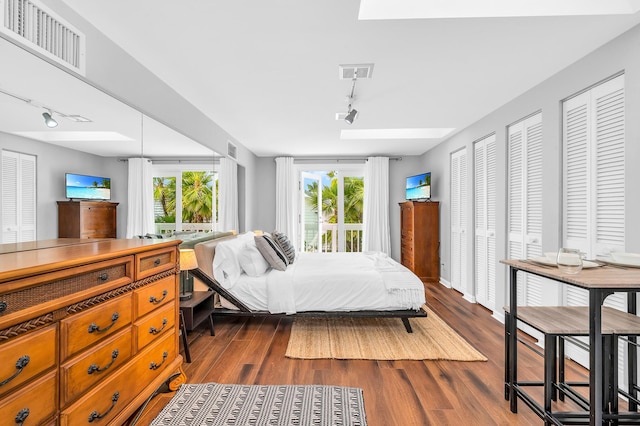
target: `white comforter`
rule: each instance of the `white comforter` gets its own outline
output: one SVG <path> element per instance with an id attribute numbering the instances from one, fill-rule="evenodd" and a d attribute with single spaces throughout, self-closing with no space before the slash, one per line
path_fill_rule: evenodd
<path id="1" fill-rule="evenodd" d="M 306 311 L 404 310 L 409 309 L 418 310 L 425 302 L 425 297 L 423 284 L 418 277 L 406 268 L 382 253 L 300 253 L 293 264 L 284 271 L 271 270 L 261 277 L 249 277 L 244 273 L 228 290 L 253 309 L 266 310 L 272 313 L 285 313 L 290 314 Z"/>

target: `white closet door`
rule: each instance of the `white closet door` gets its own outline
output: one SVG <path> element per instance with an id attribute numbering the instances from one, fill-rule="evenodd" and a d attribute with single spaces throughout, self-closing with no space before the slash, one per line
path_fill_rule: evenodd
<path id="1" fill-rule="evenodd" d="M 492 310 L 495 309 L 495 193 L 495 135 L 491 135 L 474 143 L 474 168 L 475 174 L 474 184 L 475 194 L 474 203 L 475 225 L 475 249 L 474 270 L 476 299 L 479 303 Z"/>
<path id="2" fill-rule="evenodd" d="M 508 256 L 513 259 L 522 259 L 541 255 L 542 248 L 542 114 L 538 113 L 508 127 L 508 221 Z M 542 289 L 542 279 L 533 275 L 521 274 L 518 279 L 520 284 L 518 288 L 518 303 L 522 305 L 544 305 L 544 297 Z"/>
<path id="3" fill-rule="evenodd" d="M 12 243 L 36 240 L 36 156 L 2 150 L 2 175 L 1 196 L 2 204 L 0 220 L 1 228 L 0 243 Z"/>
<path id="4" fill-rule="evenodd" d="M 467 167 L 466 158 L 466 148 L 452 154 L 451 157 L 451 284 L 453 288 L 463 292 L 466 290 L 466 264 L 467 258 L 466 235 L 466 202 L 467 192 L 466 188 L 467 178 L 466 171 Z"/>

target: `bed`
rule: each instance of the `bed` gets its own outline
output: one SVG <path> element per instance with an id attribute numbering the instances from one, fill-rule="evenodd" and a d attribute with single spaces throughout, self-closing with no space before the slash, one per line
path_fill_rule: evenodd
<path id="1" fill-rule="evenodd" d="M 409 318 L 426 317 L 424 288 L 422 282 L 410 271 L 382 253 L 330 253 L 326 254 L 306 253 L 297 254 L 294 262 L 283 270 L 269 268 L 265 273 L 250 273 L 246 260 L 238 271 L 238 258 L 242 249 L 253 245 L 253 233 L 230 236 L 196 244 L 194 248 L 198 262 L 198 269 L 191 271 L 200 281 L 221 296 L 213 316 L 327 316 L 360 317 L 396 317 L 401 319 L 407 331 L 412 332 Z M 256 256 L 255 261 L 261 260 Z"/>

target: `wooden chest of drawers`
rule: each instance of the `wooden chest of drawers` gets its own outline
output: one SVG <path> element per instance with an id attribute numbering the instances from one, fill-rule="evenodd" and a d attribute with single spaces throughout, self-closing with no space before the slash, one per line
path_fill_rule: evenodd
<path id="1" fill-rule="evenodd" d="M 408 201 L 400 203 L 401 213 L 401 263 L 412 271 L 424 282 L 438 283 L 439 279 L 439 202 L 420 202 Z"/>
<path id="2" fill-rule="evenodd" d="M 155 242 L 148 240 L 105 240 L 88 243 L 65 245 L 61 241 L 60 245 L 42 249 L 0 254 L 0 417 L 11 424 L 35 425 L 40 424 L 75 426 L 80 425 L 122 425 L 160 385 L 171 378 L 174 388 L 187 379 L 181 369 L 182 360 L 178 348 L 177 322 L 179 307 L 176 297 L 178 282 L 178 242 Z"/>

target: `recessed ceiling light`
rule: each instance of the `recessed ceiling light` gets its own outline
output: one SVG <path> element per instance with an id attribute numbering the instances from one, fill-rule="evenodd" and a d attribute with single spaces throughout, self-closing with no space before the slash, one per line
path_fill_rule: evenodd
<path id="1" fill-rule="evenodd" d="M 439 139 L 444 137 L 454 130 L 454 128 L 401 128 L 397 129 L 343 129 L 341 132 L 341 139 Z"/>
<path id="2" fill-rule="evenodd" d="M 495 0 L 489 1 L 467 0 L 395 0 L 391 1 L 373 0 L 360 0 L 359 20 L 412 19 L 456 18 L 526 17 L 555 16 L 611 15 L 626 14 L 633 14 L 640 10 L 640 2 L 636 0 L 538 0 L 534 1 L 516 0 Z"/>

